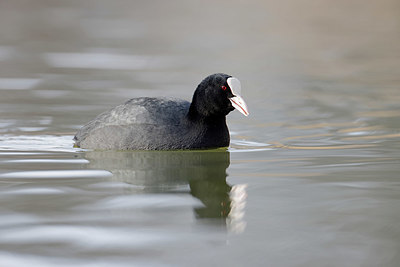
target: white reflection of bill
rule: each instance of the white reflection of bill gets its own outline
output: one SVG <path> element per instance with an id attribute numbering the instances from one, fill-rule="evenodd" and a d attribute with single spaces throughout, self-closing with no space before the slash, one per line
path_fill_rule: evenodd
<path id="1" fill-rule="evenodd" d="M 233 186 L 230 192 L 231 208 L 227 220 L 227 226 L 229 231 L 238 234 L 244 232 L 246 226 L 245 215 L 245 211 L 247 195 L 246 189 L 248 184 L 239 184 Z"/>

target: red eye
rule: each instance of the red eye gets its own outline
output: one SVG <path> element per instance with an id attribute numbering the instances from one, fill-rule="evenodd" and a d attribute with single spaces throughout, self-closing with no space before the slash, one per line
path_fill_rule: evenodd
<path id="1" fill-rule="evenodd" d="M 221 89 L 225 91 L 227 89 L 226 86 L 222 85 L 224 86 L 221 86 Z"/>

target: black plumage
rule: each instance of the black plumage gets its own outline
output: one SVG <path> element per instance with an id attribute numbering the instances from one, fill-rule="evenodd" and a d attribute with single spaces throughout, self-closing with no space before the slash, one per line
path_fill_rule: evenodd
<path id="1" fill-rule="evenodd" d="M 114 108 L 99 115 L 80 129 L 74 137 L 76 147 L 107 150 L 162 150 L 185 149 L 195 149 L 225 147 L 229 145 L 230 140 L 229 133 L 226 123 L 226 115 L 235 108 L 230 100 L 240 96 L 234 93 L 228 82 L 231 77 L 227 74 L 218 73 L 209 76 L 202 81 L 196 89 L 191 103 L 184 100 L 145 97 L 132 99 Z"/>

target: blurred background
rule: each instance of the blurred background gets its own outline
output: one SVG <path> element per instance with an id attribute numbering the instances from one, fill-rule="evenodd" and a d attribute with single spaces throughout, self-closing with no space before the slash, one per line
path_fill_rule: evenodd
<path id="1" fill-rule="evenodd" d="M 396 0 L 356 0 L 212 1 L 44 0 L 0 0 L 0 216 L 0 261 L 7 266 L 26 266 L 34 263 L 43 266 L 119 266 L 144 265 L 159 266 L 176 265 L 333 266 L 398 266 L 400 245 L 400 181 L 400 2 Z M 232 139 L 230 149 L 209 154 L 88 152 L 73 148 L 72 138 L 77 129 L 101 112 L 130 98 L 142 96 L 168 96 L 190 100 L 197 85 L 206 75 L 223 71 L 242 80 L 242 94 L 248 105 L 251 116 L 246 118 L 236 111 L 227 116 Z"/>
<path id="2" fill-rule="evenodd" d="M 42 1 L 5 1 L 0 2 L 0 78 L 2 122 L 8 125 L 1 132 L 14 132 L 23 125 L 33 127 L 43 118 L 55 120 L 52 130 L 67 131 L 80 125 L 102 110 L 132 97 L 147 95 L 166 95 L 189 99 L 198 83 L 209 74 L 221 71 L 236 76 L 242 81 L 244 93 L 251 105 L 253 118 L 261 122 L 282 122 L 282 112 L 291 112 L 286 119 L 297 121 L 296 114 L 315 111 L 314 115 L 321 116 L 316 107 L 304 106 L 300 99 L 316 100 L 332 109 L 344 109 L 371 110 L 383 103 L 389 108 L 399 102 L 400 8 L 398 1 L 295 1 L 236 1 L 232 2 L 176 1 L 165 3 L 161 1 Z M 267 111 L 259 112 L 258 107 L 268 106 Z M 20 122 L 26 114 L 30 114 L 29 120 Z"/>

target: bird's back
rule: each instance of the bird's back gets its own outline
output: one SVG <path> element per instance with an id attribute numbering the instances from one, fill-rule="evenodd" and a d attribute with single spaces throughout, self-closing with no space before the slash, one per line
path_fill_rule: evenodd
<path id="1" fill-rule="evenodd" d="M 154 98 L 143 97 L 145 98 L 134 98 L 108 111 L 102 113 L 84 126 L 78 131 L 74 138 L 77 146 L 85 148 L 102 149 L 163 149 L 163 144 L 167 141 L 172 142 L 167 138 L 173 139 L 173 134 L 182 122 L 188 111 L 190 104 L 188 101 L 172 99 Z"/>

